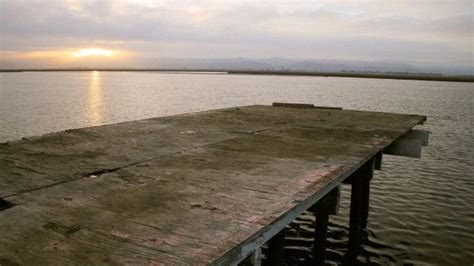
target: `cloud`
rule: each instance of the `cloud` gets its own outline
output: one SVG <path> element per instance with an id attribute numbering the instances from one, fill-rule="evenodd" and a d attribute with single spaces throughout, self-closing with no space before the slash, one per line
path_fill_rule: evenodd
<path id="1" fill-rule="evenodd" d="M 1 50 L 6 51 L 26 52 L 96 46 L 130 51 L 142 56 L 221 57 L 243 56 L 248 57 L 267 57 L 271 56 L 309 58 L 353 58 L 373 60 L 394 60 L 410 62 L 425 62 L 472 65 L 472 1 L 374 1 L 248 1 L 162 1 L 132 0 L 128 1 L 90 0 L 43 1 L 35 0 L 2 0 L 0 4 L 0 16 Z"/>

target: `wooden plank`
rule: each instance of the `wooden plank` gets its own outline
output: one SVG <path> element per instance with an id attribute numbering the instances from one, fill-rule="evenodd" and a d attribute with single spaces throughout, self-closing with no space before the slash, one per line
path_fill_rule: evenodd
<path id="1" fill-rule="evenodd" d="M 299 108 L 315 108 L 319 109 L 338 110 L 342 110 L 342 108 L 340 107 L 321 106 L 316 106 L 313 104 L 295 103 L 289 103 L 275 102 L 271 105 L 274 107 L 280 107 Z"/>
<path id="2" fill-rule="evenodd" d="M 1 260 L 22 264 L 96 264 L 107 263 L 150 264 L 205 264 L 226 265 L 240 262 L 283 229 L 290 222 L 336 187 L 369 159 L 425 119 L 421 116 L 311 108 L 293 108 L 262 106 L 247 106 L 129 122 L 105 126 L 71 130 L 8 143 L 0 144 L 0 197 L 13 206 L 0 212 L 0 254 Z"/>
<path id="3" fill-rule="evenodd" d="M 299 108 L 314 108 L 314 105 L 312 104 L 294 103 L 288 103 L 274 102 L 272 105 L 272 106 L 277 107 L 282 107 Z"/>
<path id="4" fill-rule="evenodd" d="M 274 160 L 269 164 L 261 164 L 270 159 L 238 154 L 223 156 L 222 151 L 207 157 L 217 165 L 219 157 L 229 161 L 227 165 L 232 166 L 232 161 L 243 156 L 247 160 L 239 159 L 242 170 L 224 180 L 220 178 L 221 184 L 200 185 L 188 173 L 198 168 L 201 176 L 214 176 L 216 181 L 222 175 L 213 171 L 213 165 L 201 160 L 204 150 L 194 154 L 177 155 L 153 161 L 96 177 L 78 180 L 63 185 L 20 195 L 10 198 L 19 205 L 36 210 L 41 214 L 43 226 L 52 222 L 69 227 L 76 224 L 95 232 L 101 232 L 111 237 L 118 231 L 119 235 L 128 236 L 146 235 L 147 239 L 124 237 L 137 247 L 128 251 L 139 255 L 142 251 L 139 244 L 149 238 L 161 240 L 166 237 L 155 232 L 145 232 L 136 225 L 146 225 L 164 230 L 171 235 L 180 235 L 179 239 L 174 240 L 179 249 L 174 246 L 167 247 L 166 243 L 161 243 L 160 247 L 168 253 L 175 249 L 184 252 L 178 257 L 186 258 L 188 262 L 198 263 L 197 259 L 204 257 L 210 259 L 206 254 L 216 252 L 219 243 L 237 243 L 246 239 L 245 235 L 261 228 L 284 211 L 298 205 L 299 193 L 304 187 L 313 185 L 305 174 L 300 176 L 302 182 L 294 181 L 299 185 L 287 194 L 278 193 L 284 190 L 285 179 L 281 172 L 290 165 L 298 165 L 289 159 L 288 166 Z M 251 189 L 229 187 L 228 180 L 232 187 L 232 178 L 238 179 L 240 175 L 250 176 L 250 179 L 267 178 L 261 175 L 261 169 L 251 168 L 251 164 L 264 166 L 270 175 L 277 177 L 273 179 L 274 184 L 266 189 L 262 188 L 262 192 Z M 86 217 L 92 213 L 108 213 L 107 218 L 99 217 L 95 220 Z M 197 242 L 203 250 L 189 250 L 189 245 Z M 83 249 L 81 243 L 72 242 L 68 245 L 77 249 Z M 263 206 L 253 206 L 252 200 L 257 198 Z M 305 168 L 294 168 L 295 173 L 305 173 Z M 216 198 L 208 197 L 214 191 L 220 191 Z M 30 227 L 20 224 L 16 221 L 15 225 L 25 229 Z M 308 162 L 300 162 L 301 166 L 309 167 Z M 173 165 L 173 161 L 182 161 L 182 164 Z M 113 255 L 108 259 L 115 260 L 120 259 Z M 14 227 L 13 223 L 2 228 Z M 209 221 L 209 214 L 213 215 L 213 220 Z M 176 222 L 175 215 L 179 215 L 180 219 Z M 212 234 L 201 235 L 211 230 Z M 79 196 L 75 191 L 82 191 Z M 38 249 L 43 245 L 35 245 Z M 29 222 L 26 218 L 23 223 Z"/>

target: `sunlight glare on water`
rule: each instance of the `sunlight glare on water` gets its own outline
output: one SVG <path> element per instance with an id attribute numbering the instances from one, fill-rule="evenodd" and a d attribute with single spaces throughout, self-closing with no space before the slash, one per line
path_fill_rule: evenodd
<path id="1" fill-rule="evenodd" d="M 90 84 L 88 92 L 88 115 L 89 125 L 94 126 L 102 124 L 104 119 L 103 116 L 103 94 L 101 84 L 101 76 L 100 72 L 96 71 L 92 71 L 90 77 Z"/>

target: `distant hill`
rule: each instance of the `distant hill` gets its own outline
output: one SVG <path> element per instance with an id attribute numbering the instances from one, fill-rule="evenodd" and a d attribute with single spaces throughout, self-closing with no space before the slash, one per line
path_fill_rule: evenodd
<path id="1" fill-rule="evenodd" d="M 248 71 L 266 71 L 309 72 L 328 72 L 389 73 L 443 75 L 466 75 L 470 76 L 474 75 L 474 66 L 451 68 L 437 65 L 427 64 L 422 65 L 397 62 L 352 60 L 292 59 L 275 57 L 269 58 L 252 59 L 239 57 L 235 58 L 161 58 L 137 57 L 123 62 L 116 62 L 110 61 L 107 63 L 91 62 L 70 66 L 55 67 L 45 66 L 38 62 L 28 62 L 28 66 L 23 64 L 19 65 L 5 60 L 0 60 L 0 69 L 46 69 L 50 68 L 73 69 L 92 69 L 96 68 L 119 69 L 155 69 L 188 70 L 197 69 L 201 70 Z"/>
<path id="2" fill-rule="evenodd" d="M 458 75 L 473 75 L 473 68 L 445 68 L 441 66 L 419 65 L 414 65 L 406 63 L 375 61 L 339 60 L 304 60 L 280 58 L 267 58 L 259 59 L 237 58 L 208 59 L 206 58 L 160 58 L 152 59 L 148 58 L 137 61 L 137 67 L 144 67 L 170 69 L 196 69 L 219 70 L 238 70 L 261 71 L 291 71 L 314 72 L 339 72 L 343 71 L 364 72 L 384 72 L 407 73 L 424 73 Z"/>

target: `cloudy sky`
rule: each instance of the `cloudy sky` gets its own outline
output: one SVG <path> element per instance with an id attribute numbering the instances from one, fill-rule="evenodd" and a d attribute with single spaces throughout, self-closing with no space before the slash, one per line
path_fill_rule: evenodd
<path id="1" fill-rule="evenodd" d="M 211 1 L 110 0 L 0 0 L 0 67 L 42 66 L 47 67 L 62 67 L 98 64 L 117 66 L 144 64 L 151 58 L 231 58 L 235 57 L 256 58 L 277 57 L 303 59 L 357 60 L 399 62 L 422 65 L 440 65 L 450 67 L 473 67 L 473 1 L 465 0 L 347 1 L 328 0 L 308 1 Z"/>

